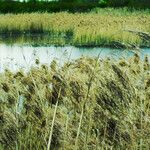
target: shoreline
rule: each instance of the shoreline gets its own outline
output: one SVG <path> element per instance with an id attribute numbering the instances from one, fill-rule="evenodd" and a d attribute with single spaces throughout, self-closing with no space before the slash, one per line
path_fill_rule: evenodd
<path id="1" fill-rule="evenodd" d="M 131 45 L 136 47 L 137 46 L 141 47 L 146 46 L 150 47 L 150 42 L 149 37 L 147 42 L 143 39 L 143 35 L 137 33 L 133 30 L 143 33 L 150 33 L 150 27 L 149 29 L 150 19 L 150 15 L 148 10 L 142 11 L 135 11 L 131 12 L 126 9 L 107 9 L 97 9 L 87 13 L 70 13 L 66 12 L 54 13 L 32 13 L 16 14 L 12 14 L 0 15 L 0 31 L 1 35 L 6 35 L 6 40 L 15 34 L 17 41 L 22 41 L 22 43 L 26 43 L 19 39 L 19 37 L 25 37 L 26 42 L 31 41 L 38 43 L 42 43 L 42 39 L 44 43 L 49 44 L 64 45 L 68 44 L 73 45 L 90 47 L 94 45 L 95 46 L 103 46 L 107 45 L 112 46 L 112 42 L 118 46 L 122 48 L 127 44 L 127 47 Z M 43 39 L 43 36 L 34 36 L 30 38 L 30 34 L 35 34 L 39 35 L 40 34 L 44 35 L 47 39 Z M 52 37 L 57 39 L 55 40 L 50 38 Z M 10 41 L 14 41 L 11 38 Z"/>
<path id="2" fill-rule="evenodd" d="M 103 47 L 105 48 L 129 49 L 135 49 L 146 48 L 150 48 L 150 41 L 149 41 L 144 44 L 143 42 L 141 45 L 135 44 L 126 43 L 119 41 L 113 41 L 107 42 L 99 41 L 99 43 L 96 43 L 90 44 L 90 40 L 88 43 L 80 43 L 74 42 L 74 38 L 72 37 L 67 37 L 64 35 L 51 35 L 51 34 L 47 32 L 48 33 L 33 33 L 35 34 L 27 33 L 5 33 L 1 34 L 0 32 L 0 42 L 6 44 L 11 45 L 16 44 L 21 45 L 46 46 L 50 46 L 55 45 L 53 46 L 59 47 L 72 46 L 82 48 L 82 47 L 85 48 Z M 37 40 L 40 38 L 42 40 Z M 63 41 L 64 42 L 59 42 L 59 41 Z M 21 38 L 21 42 L 19 42 L 20 40 Z"/>

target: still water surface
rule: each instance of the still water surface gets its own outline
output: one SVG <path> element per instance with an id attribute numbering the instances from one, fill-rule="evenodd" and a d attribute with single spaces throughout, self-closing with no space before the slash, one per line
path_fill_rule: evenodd
<path id="1" fill-rule="evenodd" d="M 19 68 L 28 69 L 32 66 L 36 65 L 35 64 L 35 59 L 39 59 L 41 63 L 46 64 L 50 64 L 52 60 L 56 59 L 61 66 L 64 62 L 73 60 L 81 57 L 82 56 L 97 57 L 98 55 L 102 58 L 110 57 L 114 59 L 118 59 L 122 57 L 128 58 L 129 57 L 133 55 L 135 51 L 131 51 L 115 49 L 105 48 L 97 48 L 99 47 L 93 48 L 79 48 L 71 46 L 60 47 L 50 46 L 49 47 L 43 46 L 34 47 L 32 46 L 24 46 L 14 45 L 12 46 L 4 44 L 0 44 L 0 72 L 1 72 L 5 69 L 3 68 L 8 68 L 14 71 L 18 70 Z M 146 49 L 141 49 L 139 53 L 140 54 L 142 58 L 147 54 L 150 59 L 150 48 L 144 48 Z"/>

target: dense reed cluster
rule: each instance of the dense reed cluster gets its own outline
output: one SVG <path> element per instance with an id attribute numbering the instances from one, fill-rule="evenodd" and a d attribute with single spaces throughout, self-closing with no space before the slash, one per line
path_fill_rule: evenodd
<path id="1" fill-rule="evenodd" d="M 145 32 L 149 34 L 150 32 L 149 23 L 150 25 L 150 15 L 149 10 L 138 11 L 136 10 L 131 12 L 127 9 L 112 9 L 106 8 L 108 9 L 95 9 L 89 13 L 78 13 L 72 14 L 67 12 L 55 13 L 32 13 L 30 14 L 26 13 L 22 14 L 10 14 L 0 15 L 0 28 L 1 42 L 3 39 L 5 40 L 11 36 L 18 41 L 23 42 L 31 38 L 24 38 L 28 35 L 39 34 L 47 35 L 47 38 L 45 39 L 38 36 L 33 37 L 33 40 L 45 40 L 44 42 L 47 44 L 53 44 L 60 45 L 69 44 L 77 46 L 111 46 L 117 43 L 121 43 L 123 45 L 128 45 L 135 46 L 133 45 L 142 46 L 146 46 L 150 47 L 150 40 L 146 41 L 138 35 L 129 32 L 126 30 L 132 30 Z M 52 38 L 57 39 L 55 40 L 51 40 Z"/>
<path id="2" fill-rule="evenodd" d="M 21 70 L 15 73 L 8 70 L 0 74 L 0 143 L 0 149 L 4 150 L 5 149 L 9 150 L 18 149 L 29 150 L 54 149 L 60 149 L 71 150 L 80 149 L 84 150 L 87 149 L 91 150 L 96 149 L 148 149 L 150 148 L 150 71 L 150 65 L 148 56 L 145 56 L 144 61 L 140 59 L 139 55 L 135 53 L 135 56 L 127 60 L 123 58 L 117 61 L 109 58 L 105 59 L 95 58 L 87 58 L 83 57 L 72 62 L 67 62 L 61 67 L 58 66 L 56 61 L 53 61 L 50 66 L 41 64 L 37 58 L 35 61 L 36 66 L 32 68 L 27 72 Z"/>

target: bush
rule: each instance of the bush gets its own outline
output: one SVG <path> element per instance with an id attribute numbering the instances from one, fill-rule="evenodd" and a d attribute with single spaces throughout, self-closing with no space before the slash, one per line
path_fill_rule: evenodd
<path id="1" fill-rule="evenodd" d="M 19 2 L 12 1 L 10 2 L 4 2 L 0 1 L 0 13 L 15 13 L 32 12 L 54 12 L 65 11 L 78 12 L 76 11 L 82 12 L 90 10 L 95 7 L 99 6 L 101 5 L 96 2 L 92 2 L 94 3 L 89 2 L 85 3 L 81 2 L 70 2 L 72 3 L 64 2 L 21 2 L 23 3 Z"/>
<path id="2" fill-rule="evenodd" d="M 150 1 L 148 0 L 99 0 L 101 1 L 93 0 L 95 1 L 87 0 L 89 1 L 85 0 L 74 0 L 72 1 L 68 0 L 56 2 L 40 2 L 32 1 L 26 2 L 8 1 L 4 1 L 0 0 L 0 13 L 15 13 L 34 12 L 58 12 L 62 11 L 79 12 L 83 12 L 88 11 L 96 7 L 125 7 L 144 8 L 150 8 Z"/>
<path id="3" fill-rule="evenodd" d="M 108 4 L 110 5 L 108 6 L 118 7 L 123 6 L 127 6 L 129 2 L 129 0 L 109 0 Z"/>
<path id="4" fill-rule="evenodd" d="M 150 1 L 148 0 L 109 0 L 108 2 L 108 6 L 113 7 L 125 7 L 125 6 L 137 8 L 150 8 Z"/>

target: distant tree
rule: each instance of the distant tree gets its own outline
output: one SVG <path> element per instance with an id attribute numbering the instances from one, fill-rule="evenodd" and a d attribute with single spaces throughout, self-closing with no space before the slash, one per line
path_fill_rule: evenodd
<path id="1" fill-rule="evenodd" d="M 61 2 L 99 2 L 101 0 L 58 0 Z"/>
<path id="2" fill-rule="evenodd" d="M 76 2 L 78 0 L 59 0 L 59 2 Z"/>
<path id="3" fill-rule="evenodd" d="M 28 0 L 28 2 L 33 2 L 34 3 L 40 1 L 38 0 Z"/>
<path id="4" fill-rule="evenodd" d="M 0 0 L 0 2 L 8 2 L 13 1 L 15 0 Z"/>

